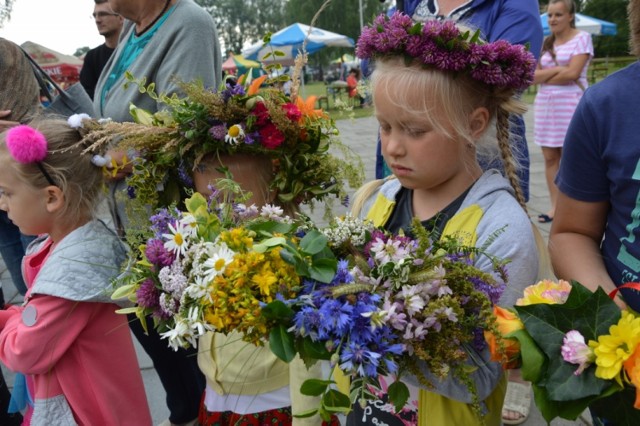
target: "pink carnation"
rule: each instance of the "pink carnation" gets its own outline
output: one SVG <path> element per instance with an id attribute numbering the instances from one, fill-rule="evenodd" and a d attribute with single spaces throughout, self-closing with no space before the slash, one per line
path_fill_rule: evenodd
<path id="1" fill-rule="evenodd" d="M 572 330 L 567 332 L 563 340 L 563 344 L 561 348 L 561 353 L 564 360 L 565 361 L 570 363 L 579 365 L 579 368 L 574 373 L 574 375 L 580 375 L 593 361 L 595 357 L 592 351 L 586 343 L 584 338 L 578 330 Z"/>
<path id="2" fill-rule="evenodd" d="M 47 141 L 44 135 L 36 129 L 26 125 L 20 125 L 11 129 L 7 132 L 6 141 L 7 147 L 12 157 L 19 163 L 26 164 L 43 161 L 47 155 Z"/>

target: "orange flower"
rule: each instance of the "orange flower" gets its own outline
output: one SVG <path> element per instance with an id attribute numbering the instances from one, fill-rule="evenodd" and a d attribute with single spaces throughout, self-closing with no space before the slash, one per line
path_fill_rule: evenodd
<path id="1" fill-rule="evenodd" d="M 296 99 L 296 105 L 301 112 L 303 116 L 311 118 L 321 118 L 327 116 L 321 109 L 315 109 L 315 105 L 317 97 L 315 96 L 309 96 L 305 101 L 300 95 Z"/>
<path id="2" fill-rule="evenodd" d="M 263 75 L 253 80 L 253 81 L 250 85 L 247 91 L 247 95 L 255 95 L 259 90 L 261 86 L 266 79 L 268 75 Z"/>
<path id="3" fill-rule="evenodd" d="M 484 335 L 490 350 L 492 361 L 502 362 L 506 359 L 508 362 L 503 364 L 505 369 L 512 369 L 518 367 L 520 352 L 520 343 L 514 338 L 504 337 L 511 333 L 524 328 L 523 324 L 514 312 L 494 305 L 494 314 L 496 318 L 496 324 L 501 336 L 495 336 L 491 331 L 485 331 Z M 502 341 L 502 349 L 500 346 L 499 341 Z"/>
<path id="4" fill-rule="evenodd" d="M 640 345 L 637 345 L 634 352 L 623 364 L 625 371 L 630 382 L 635 386 L 636 390 L 636 397 L 634 405 L 634 409 L 640 409 Z"/>

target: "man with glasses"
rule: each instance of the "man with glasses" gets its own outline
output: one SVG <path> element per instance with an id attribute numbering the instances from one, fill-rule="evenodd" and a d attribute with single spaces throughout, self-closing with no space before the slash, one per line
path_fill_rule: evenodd
<path id="1" fill-rule="evenodd" d="M 95 2 L 93 17 L 100 35 L 104 36 L 105 43 L 95 48 L 88 51 L 84 59 L 84 64 L 80 74 L 80 82 L 92 99 L 97 81 L 102 70 L 117 46 L 124 19 L 119 15 L 113 12 L 107 0 L 94 0 Z"/>

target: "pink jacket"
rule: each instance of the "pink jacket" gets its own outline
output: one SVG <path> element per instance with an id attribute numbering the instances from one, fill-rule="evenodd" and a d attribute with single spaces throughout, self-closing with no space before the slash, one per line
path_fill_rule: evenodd
<path id="1" fill-rule="evenodd" d="M 96 288 L 92 297 L 95 301 L 71 300 L 67 298 L 65 286 L 73 287 L 72 292 L 92 284 L 79 282 L 73 271 L 85 257 L 94 260 L 103 259 L 104 254 L 92 249 L 96 244 L 78 244 L 78 240 L 86 241 L 87 235 L 72 235 L 67 236 L 47 255 L 50 245 L 48 240 L 36 247 L 36 253 L 25 256 L 24 271 L 30 289 L 24 305 L 0 312 L 0 359 L 9 369 L 33 376 L 35 385 L 33 424 L 46 424 L 54 419 L 64 424 L 95 425 L 151 425 L 151 420 L 144 388 L 126 316 L 114 313 L 118 307 L 107 298 L 108 280 L 98 280 L 95 271 L 85 272 L 88 267 L 84 262 L 85 276 L 91 276 L 91 281 L 102 287 L 102 301 L 94 296 L 101 292 Z M 55 273 L 44 274 L 46 266 L 54 264 L 68 279 L 62 283 Z M 109 234 L 102 235 L 103 230 L 100 225 L 89 230 L 89 235 L 98 230 L 98 240 L 103 241 Z M 114 250 L 108 243 L 97 247 L 97 251 Z M 78 260 L 77 248 L 83 252 Z M 115 271 L 111 265 L 110 276 Z M 43 294 L 48 292 L 60 295 Z"/>

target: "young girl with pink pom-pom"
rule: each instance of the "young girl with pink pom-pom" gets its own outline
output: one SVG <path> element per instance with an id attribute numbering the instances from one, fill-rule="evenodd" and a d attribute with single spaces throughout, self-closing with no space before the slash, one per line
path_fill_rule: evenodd
<path id="1" fill-rule="evenodd" d="M 151 425 L 151 419 L 136 356 L 125 317 L 115 312 L 118 308 L 109 296 L 110 283 L 126 256 L 126 248 L 112 230 L 93 215 L 102 192 L 102 157 L 96 153 L 85 153 L 81 145 L 82 117 L 74 117 L 68 121 L 49 119 L 15 127 L 0 134 L 0 206 L 24 234 L 40 235 L 28 248 L 22 269 L 28 288 L 23 305 L 0 310 L 0 361 L 12 370 L 27 376 L 28 402 L 26 424 L 46 424 L 83 425 Z"/>

